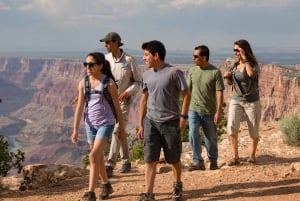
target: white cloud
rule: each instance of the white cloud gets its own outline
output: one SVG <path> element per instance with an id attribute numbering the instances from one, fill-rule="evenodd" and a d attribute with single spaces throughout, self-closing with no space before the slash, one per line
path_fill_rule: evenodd
<path id="1" fill-rule="evenodd" d="M 86 17 L 87 16 L 93 15 L 97 18 L 128 17 L 135 15 L 139 13 L 156 11 L 160 9 L 170 9 L 174 8 L 178 9 L 189 8 L 199 8 L 207 6 L 215 6 L 227 8 L 257 7 L 283 7 L 290 6 L 295 3 L 299 3 L 295 0 L 229 0 L 167 0 L 163 1 L 159 0 L 150 0 L 146 1 L 134 0 L 88 0 L 84 1 L 64 0 L 11 0 L 0 3 L 0 9 L 7 9 L 13 6 L 22 11 L 33 11 L 50 18 L 61 18 L 64 20 L 72 20 L 76 19 L 80 16 Z"/>
<path id="2" fill-rule="evenodd" d="M 169 48 L 189 48 L 196 43 L 204 41 L 212 47 L 232 45 L 232 41 L 239 37 L 252 38 L 262 44 L 274 42 L 279 38 L 290 39 L 290 37 L 282 37 L 290 31 L 299 36 L 299 27 L 294 26 L 299 20 L 298 10 L 300 1 L 294 0 L 146 0 L 74 0 L 0 0 L 0 9 L 11 9 L 0 13 L 0 21 L 3 26 L 0 41 L 1 45 L 6 44 L 6 48 L 16 44 L 22 47 L 34 45 L 44 47 L 64 47 L 67 40 L 71 41 L 68 47 L 80 49 L 94 45 L 94 41 L 104 34 L 109 30 L 120 32 L 125 41 L 127 47 L 138 47 L 142 41 L 155 38 L 166 42 Z M 18 35 L 27 32 L 26 36 L 34 41 L 24 40 L 11 44 L 13 34 Z M 234 30 L 245 22 L 250 25 L 240 29 Z M 201 27 L 198 18 L 210 18 L 201 22 Z M 185 40 L 187 35 L 192 39 L 189 43 Z M 274 36 L 275 30 L 283 36 Z M 295 36 L 290 44 L 298 42 Z M 263 33 L 270 37 L 262 37 Z M 276 29 L 272 25 L 276 22 Z M 273 12 L 275 7 L 278 12 Z M 36 42 L 39 37 L 41 42 Z M 44 37 L 49 38 L 45 42 Z M 195 26 L 195 22 L 200 25 Z M 58 35 L 56 39 L 53 35 Z M 289 24 L 285 22 L 294 22 Z"/>
<path id="3" fill-rule="evenodd" d="M 0 11 L 3 10 L 10 10 L 11 9 L 10 6 L 9 6 L 2 2 L 0 2 Z"/>

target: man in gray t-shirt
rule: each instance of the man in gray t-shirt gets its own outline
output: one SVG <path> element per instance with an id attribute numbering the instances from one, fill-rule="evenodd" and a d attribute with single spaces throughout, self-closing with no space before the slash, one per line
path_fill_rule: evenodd
<path id="1" fill-rule="evenodd" d="M 153 190 L 157 164 L 159 160 L 161 149 L 163 149 L 166 162 L 171 163 L 174 177 L 172 197 L 172 201 L 177 201 L 182 199 L 181 164 L 180 160 L 182 149 L 180 130 L 185 129 L 188 109 L 191 96 L 187 86 L 183 72 L 177 68 L 164 62 L 166 51 L 164 45 L 158 41 L 151 41 L 143 43 L 142 48 L 144 51 L 143 59 L 148 69 L 143 75 L 142 88 L 143 88 L 142 95 L 140 99 L 139 114 L 139 124 L 138 137 L 144 141 L 144 159 L 146 164 L 145 169 L 145 182 L 146 192 L 140 195 L 140 200 L 155 200 Z M 180 113 L 179 98 L 181 94 L 183 98 L 183 103 Z"/>

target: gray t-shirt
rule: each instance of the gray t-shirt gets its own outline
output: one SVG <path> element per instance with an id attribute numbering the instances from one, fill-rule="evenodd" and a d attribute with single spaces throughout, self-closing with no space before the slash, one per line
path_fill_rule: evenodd
<path id="1" fill-rule="evenodd" d="M 149 93 L 147 104 L 147 112 L 146 116 L 150 119 L 157 122 L 164 122 L 180 118 L 180 113 L 179 102 L 180 92 L 187 89 L 187 84 L 184 75 L 182 71 L 176 67 L 166 64 L 164 67 L 158 70 L 154 70 L 153 68 L 148 69 L 143 75 L 143 81 L 142 83 L 143 93 Z"/>

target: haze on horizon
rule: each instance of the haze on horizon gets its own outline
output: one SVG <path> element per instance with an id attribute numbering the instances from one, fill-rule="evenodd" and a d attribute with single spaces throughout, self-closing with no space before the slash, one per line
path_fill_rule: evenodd
<path id="1" fill-rule="evenodd" d="M 95 50 L 104 47 L 99 41 L 107 32 L 114 31 L 120 33 L 125 48 L 139 50 L 142 43 L 146 41 L 155 39 L 160 40 L 165 44 L 168 50 L 192 50 L 196 45 L 205 44 L 213 51 L 231 52 L 233 42 L 241 38 L 246 39 L 250 42 L 253 48 L 271 52 L 290 51 L 300 51 L 300 26 L 298 26 L 300 19 L 300 1 L 294 0 L 211 0 L 153 0 L 149 1 L 129 0 L 118 1 L 114 0 L 82 0 L 0 0 L 0 52 L 15 51 L 79 51 L 86 52 Z"/>

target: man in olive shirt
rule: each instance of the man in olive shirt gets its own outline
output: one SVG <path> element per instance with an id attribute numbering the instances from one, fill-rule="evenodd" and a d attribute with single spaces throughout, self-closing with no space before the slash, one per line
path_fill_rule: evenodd
<path id="1" fill-rule="evenodd" d="M 193 163 L 189 166 L 189 171 L 200 170 L 205 170 L 204 160 L 201 155 L 202 150 L 201 145 L 201 139 L 199 133 L 200 126 L 202 126 L 205 139 L 205 145 L 207 150 L 207 154 L 210 161 L 210 169 L 214 170 L 218 168 L 217 162 L 218 156 L 218 149 L 217 145 L 218 139 L 216 125 L 220 120 L 222 109 L 224 84 L 221 72 L 218 68 L 209 63 L 209 50 L 207 46 L 202 45 L 195 47 L 194 52 L 193 59 L 196 66 L 189 69 L 187 83 L 192 95 L 188 114 L 189 124 L 189 140 L 193 154 Z"/>

